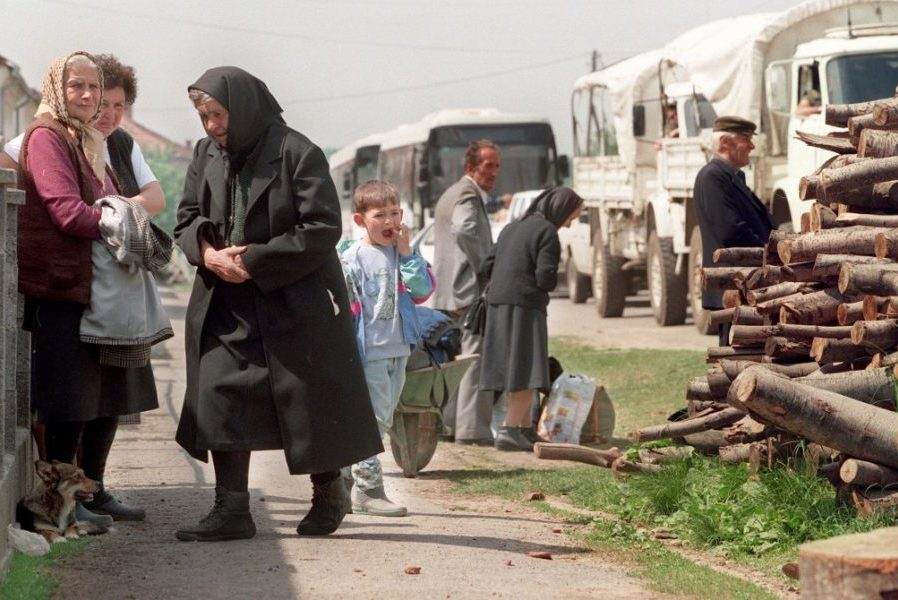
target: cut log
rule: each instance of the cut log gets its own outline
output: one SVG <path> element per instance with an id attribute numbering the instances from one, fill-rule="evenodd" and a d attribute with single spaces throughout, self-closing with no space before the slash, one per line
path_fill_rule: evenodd
<path id="1" fill-rule="evenodd" d="M 689 379 L 686 390 L 686 396 L 687 400 L 709 401 L 713 401 L 714 397 L 712 396 L 706 376 L 701 376 L 699 377 L 694 377 Z"/>
<path id="2" fill-rule="evenodd" d="M 801 300 L 799 299 L 806 294 L 804 294 L 799 292 L 788 296 L 785 296 L 758 303 L 753 307 L 762 315 L 777 314 L 782 306 L 788 302 Z"/>
<path id="3" fill-rule="evenodd" d="M 779 335 L 795 339 L 800 339 L 811 340 L 816 337 L 840 339 L 849 339 L 851 334 L 851 326 L 834 326 L 806 325 L 782 323 L 778 325 L 780 331 Z"/>
<path id="4" fill-rule="evenodd" d="M 764 266 L 771 265 L 782 265 L 777 251 L 778 243 L 783 240 L 797 238 L 802 234 L 782 231 L 778 229 L 774 229 L 770 234 L 765 247 L 764 260 Z"/>
<path id="5" fill-rule="evenodd" d="M 739 347 L 763 347 L 768 339 L 772 336 L 780 335 L 781 331 L 779 325 L 762 325 L 758 326 L 744 325 L 734 325 L 731 330 L 731 345 Z"/>
<path id="6" fill-rule="evenodd" d="M 825 198 L 834 199 L 839 194 L 851 189 L 856 189 L 882 182 L 894 180 L 898 172 L 898 157 L 890 157 L 853 164 L 833 169 L 827 169 L 820 173 L 820 187 Z"/>
<path id="7" fill-rule="evenodd" d="M 856 370 L 824 375 L 818 374 L 813 374 L 793 379 L 797 383 L 834 392 L 853 399 L 889 410 L 894 412 L 896 404 L 896 381 L 892 368 L 882 367 L 877 369 Z"/>
<path id="8" fill-rule="evenodd" d="M 806 211 L 800 214 L 800 232 L 804 234 L 805 233 L 810 233 L 813 231 L 811 223 L 811 213 Z"/>
<path id="9" fill-rule="evenodd" d="M 719 362 L 720 366 L 731 380 L 735 379 L 741 372 L 748 368 L 753 366 L 763 368 L 787 377 L 792 378 L 801 377 L 810 375 L 819 369 L 819 365 L 814 362 L 810 362 L 791 364 L 784 364 L 764 363 L 760 365 L 755 362 L 742 360 L 724 359 Z"/>
<path id="10" fill-rule="evenodd" d="M 710 325 L 718 325 L 724 323 L 732 323 L 735 314 L 736 308 L 725 309 L 715 310 L 710 312 Z"/>
<path id="11" fill-rule="evenodd" d="M 767 444 L 752 442 L 720 447 L 718 450 L 720 459 L 723 463 L 736 464 L 748 462 L 753 458 L 753 455 L 757 455 L 756 460 L 761 460 L 766 457 Z"/>
<path id="12" fill-rule="evenodd" d="M 745 296 L 747 301 L 750 306 L 754 306 L 761 302 L 783 297 L 801 292 L 802 293 L 813 291 L 819 289 L 819 285 L 812 284 L 805 282 L 785 282 L 779 284 L 755 289 L 751 289 L 745 292 Z"/>
<path id="13" fill-rule="evenodd" d="M 818 254 L 815 259 L 813 270 L 814 275 L 820 279 L 827 278 L 838 278 L 842 265 L 847 263 L 856 264 L 896 264 L 892 260 L 874 257 L 875 256 L 861 256 L 853 254 Z"/>
<path id="14" fill-rule="evenodd" d="M 818 202 L 835 207 L 842 204 L 852 207 L 850 211 L 844 210 L 840 212 L 870 212 L 877 211 L 894 212 L 898 207 L 898 181 L 887 181 L 847 190 L 818 198 Z"/>
<path id="15" fill-rule="evenodd" d="M 895 590 L 898 590 L 898 527 L 876 529 L 870 532 L 850 534 L 806 543 L 799 546 L 799 568 L 802 600 L 858 600 L 894 598 Z"/>
<path id="16" fill-rule="evenodd" d="M 851 458 L 844 460 L 839 471 L 840 477 L 845 483 L 862 486 L 868 486 L 872 485 L 885 486 L 898 483 L 898 469 L 894 469 L 881 465 L 867 461 Z"/>
<path id="17" fill-rule="evenodd" d="M 733 423 L 740 419 L 746 413 L 735 408 L 730 407 L 723 410 L 701 417 L 672 422 L 640 429 L 630 434 L 630 438 L 637 443 L 661 439 L 680 437 L 711 429 L 716 429 Z"/>
<path id="18" fill-rule="evenodd" d="M 797 263 L 780 267 L 770 266 L 764 267 L 765 271 L 768 269 L 779 269 L 779 276 L 783 281 L 800 282 L 829 283 L 828 278 L 821 278 L 816 276 L 813 271 L 813 261 L 809 262 Z M 769 279 L 773 281 L 772 275 Z"/>
<path id="19" fill-rule="evenodd" d="M 777 359 L 806 359 L 809 355 L 811 347 L 811 343 L 809 340 L 793 339 L 781 336 L 773 336 L 767 338 L 764 347 L 764 353 L 769 357 Z"/>
<path id="20" fill-rule="evenodd" d="M 851 339 L 853 343 L 870 347 L 880 351 L 894 348 L 898 343 L 898 320 L 890 319 L 871 321 L 859 321 L 852 325 Z"/>
<path id="21" fill-rule="evenodd" d="M 810 230 L 816 232 L 824 229 L 828 229 L 839 226 L 849 226 L 838 222 L 838 216 L 834 210 L 828 206 L 820 203 L 816 203 L 811 207 L 810 214 Z"/>
<path id="22" fill-rule="evenodd" d="M 844 294 L 852 292 L 882 296 L 898 295 L 898 266 L 876 264 L 872 265 L 857 265 L 846 263 L 841 268 L 839 277 L 838 290 Z"/>
<path id="23" fill-rule="evenodd" d="M 868 128 L 861 131 L 858 144 L 857 151 L 858 156 L 869 158 L 883 158 L 892 157 L 898 155 L 898 132 L 892 131 L 883 131 Z"/>
<path id="24" fill-rule="evenodd" d="M 621 452 L 616 448 L 601 450 L 575 444 L 555 443 L 537 442 L 534 446 L 534 453 L 537 458 L 551 460 L 567 460 L 605 467 L 610 467 L 614 460 L 621 456 Z"/>
<path id="25" fill-rule="evenodd" d="M 894 229 L 890 229 L 877 235 L 874 242 L 874 246 L 875 256 L 880 259 L 889 259 L 894 260 L 898 259 L 898 230 Z"/>
<path id="26" fill-rule="evenodd" d="M 712 397 L 716 400 L 724 401 L 731 383 L 731 379 L 726 374 L 723 370 L 719 368 L 709 372 L 706 377 Z"/>
<path id="27" fill-rule="evenodd" d="M 872 114 L 874 123 L 878 126 L 885 128 L 898 129 L 898 105 L 894 102 L 892 102 L 888 101 L 879 101 L 875 102 L 870 114 Z"/>
<path id="28" fill-rule="evenodd" d="M 786 281 L 786 277 L 790 274 L 786 267 L 780 266 L 772 266 L 768 265 L 760 268 L 753 268 L 747 273 L 737 273 L 734 278 L 738 288 L 743 291 L 775 285 Z"/>
<path id="29" fill-rule="evenodd" d="M 686 446 L 669 446 L 658 448 L 643 448 L 638 450 L 639 462 L 645 464 L 667 464 L 681 461 L 692 456 L 695 452 L 694 448 Z"/>
<path id="30" fill-rule="evenodd" d="M 868 487 L 869 488 L 855 487 L 851 487 L 851 499 L 859 514 L 867 519 L 875 514 L 883 514 L 893 518 L 898 512 L 898 492 L 888 488 Z M 889 598 L 888 594 L 880 597 Z"/>
<path id="31" fill-rule="evenodd" d="M 746 277 L 753 269 L 750 267 L 703 267 L 701 271 L 702 287 L 703 290 L 718 290 L 737 289 L 735 278 L 739 273 Z"/>
<path id="32" fill-rule="evenodd" d="M 778 243 L 777 249 L 781 261 L 785 264 L 806 261 L 815 261 L 817 254 L 849 254 L 875 256 L 875 242 L 877 234 L 889 230 L 885 228 L 851 227 L 824 230 L 815 233 L 803 234 L 797 238 L 784 240 Z"/>
<path id="33" fill-rule="evenodd" d="M 864 319 L 863 301 L 844 303 L 840 304 L 837 310 L 837 322 L 842 326 L 849 326 L 858 321 Z"/>
<path id="34" fill-rule="evenodd" d="M 830 210 L 832 213 L 837 225 L 841 227 L 846 226 L 862 226 L 875 227 L 898 228 L 898 215 L 890 215 L 872 214 L 848 212 L 836 216 L 834 212 Z M 814 205 L 818 207 L 823 205 Z"/>
<path id="35" fill-rule="evenodd" d="M 714 251 L 713 256 L 713 261 L 715 265 L 724 266 L 737 266 L 746 267 L 757 266 L 759 267 L 763 265 L 763 259 L 764 249 L 760 247 L 730 247 L 728 248 L 720 248 Z"/>
<path id="36" fill-rule="evenodd" d="M 819 148 L 839 154 L 853 154 L 859 151 L 856 146 L 849 138 L 813 134 L 800 131 L 796 131 L 794 136 L 809 146 Z"/>
<path id="37" fill-rule="evenodd" d="M 757 311 L 754 307 L 744 306 L 738 306 L 733 309 L 733 315 L 731 321 L 734 325 L 764 325 L 764 316 Z"/>
<path id="38" fill-rule="evenodd" d="M 729 445 L 734 443 L 728 440 L 724 432 L 718 429 L 713 429 L 693 434 L 687 435 L 680 439 L 684 443 L 694 448 L 699 452 L 705 455 L 712 456 L 718 456 L 718 448 Z"/>
<path id="39" fill-rule="evenodd" d="M 825 108 L 825 124 L 837 127 L 847 127 L 849 119 L 856 116 L 872 113 L 876 104 L 887 104 L 894 101 L 891 99 L 882 99 L 873 101 L 849 104 L 827 104 Z"/>
<path id="40" fill-rule="evenodd" d="M 861 301 L 863 308 L 863 320 L 868 321 L 874 321 L 887 312 L 892 297 L 887 297 L 871 295 L 865 295 Z"/>
<path id="41" fill-rule="evenodd" d="M 743 304 L 742 299 L 742 293 L 738 290 L 724 290 L 722 298 L 722 303 L 724 308 L 733 308 L 739 306 Z"/>
<path id="42" fill-rule="evenodd" d="M 829 288 L 824 290 L 803 294 L 797 297 L 792 297 L 781 305 L 779 319 L 781 323 L 788 323 L 812 325 L 823 325 L 836 322 L 838 306 L 843 302 L 844 298 L 835 288 Z"/>
<path id="43" fill-rule="evenodd" d="M 867 132 L 877 132 L 883 128 L 875 124 L 873 113 L 853 117 L 849 119 L 848 126 L 849 139 L 852 144 L 857 147 L 857 156 L 867 158 L 883 158 L 874 152 L 877 149 L 882 149 L 883 144 L 873 144 L 874 148 L 870 148 L 865 152 L 860 151 L 863 144 L 862 139 Z M 883 156 L 893 156 L 888 153 Z"/>
<path id="44" fill-rule="evenodd" d="M 616 475 L 627 473 L 633 473 L 652 474 L 657 473 L 663 468 L 659 465 L 653 464 L 647 464 L 629 461 L 623 457 L 618 457 L 611 465 L 612 472 Z"/>
<path id="45" fill-rule="evenodd" d="M 898 468 L 898 414 L 828 391 L 794 382 L 759 368 L 751 368 L 740 374 L 731 386 L 731 394 L 753 415 L 757 415 L 762 420 L 810 440 L 862 459 Z"/>
<path id="46" fill-rule="evenodd" d="M 714 363 L 722 359 L 734 359 L 747 360 L 755 362 L 761 362 L 765 355 L 757 349 L 747 348 L 742 349 L 729 346 L 718 346 L 714 347 L 709 347 L 706 354 L 706 363 Z"/>
<path id="47" fill-rule="evenodd" d="M 851 363 L 873 354 L 863 346 L 855 344 L 849 339 L 840 339 L 814 338 L 811 344 L 810 356 L 820 364 L 837 363 Z"/>

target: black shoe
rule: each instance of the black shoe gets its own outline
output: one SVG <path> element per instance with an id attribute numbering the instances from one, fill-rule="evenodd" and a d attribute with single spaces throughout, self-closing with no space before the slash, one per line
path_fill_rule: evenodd
<path id="1" fill-rule="evenodd" d="M 116 521 L 141 521 L 145 520 L 146 514 L 143 509 L 127 505 L 121 502 L 111 495 L 105 488 L 101 487 L 100 491 L 94 494 L 93 500 L 83 503 L 84 507 L 88 510 L 99 515 L 107 515 Z"/>
<path id="2" fill-rule="evenodd" d="M 494 446 L 494 440 L 491 436 L 486 438 L 461 439 L 457 438 L 455 439 L 454 443 L 461 445 L 482 446 Z"/>
<path id="3" fill-rule="evenodd" d="M 182 541 L 221 541 L 252 538 L 256 532 L 256 528 L 249 510 L 249 492 L 231 492 L 219 486 L 215 490 L 215 503 L 209 514 L 202 518 L 197 526 L 180 529 L 176 531 L 176 538 Z"/>
<path id="4" fill-rule="evenodd" d="M 113 519 L 111 516 L 103 514 L 98 514 L 85 508 L 82 503 L 78 502 L 75 507 L 75 517 L 76 521 L 86 522 L 101 528 L 107 529 L 113 525 Z"/>
<path id="5" fill-rule="evenodd" d="M 327 535 L 336 531 L 346 514 L 352 511 L 351 498 L 342 477 L 338 477 L 327 483 L 313 485 L 312 505 L 306 516 L 302 519 L 297 528 L 298 535 Z"/>
<path id="6" fill-rule="evenodd" d="M 496 437 L 494 446 L 497 450 L 506 451 L 524 451 L 531 452 L 533 449 L 533 443 L 526 438 L 522 432 L 520 427 L 501 427 Z"/>

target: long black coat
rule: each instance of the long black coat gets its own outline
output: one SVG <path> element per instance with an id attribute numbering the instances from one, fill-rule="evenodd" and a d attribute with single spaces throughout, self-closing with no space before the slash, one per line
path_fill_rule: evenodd
<path id="1" fill-rule="evenodd" d="M 254 306 L 262 354 L 267 367 L 277 422 L 241 422 L 246 397 L 220 398 L 215 402 L 230 402 L 235 417 L 223 426 L 203 421 L 203 407 L 199 405 L 201 379 L 199 372 L 201 345 L 213 295 L 223 282 L 202 266 L 201 240 L 225 238 L 229 207 L 224 161 L 218 145 L 209 137 L 198 142 L 187 176 L 183 200 L 179 206 L 176 236 L 190 263 L 199 266 L 186 315 L 187 388 L 176 441 L 195 457 L 205 461 L 210 438 L 218 449 L 226 449 L 235 438 L 255 433 L 253 428 L 268 428 L 259 435 L 281 437 L 291 474 L 332 471 L 383 451 L 358 354 L 343 275 L 334 247 L 341 233 L 339 201 L 323 153 L 304 136 L 279 123 L 271 126 L 265 136 L 249 189 L 245 226 L 246 252 L 241 256 L 252 279 L 240 286 L 250 286 L 251 292 L 241 294 Z M 247 368 L 245 357 L 225 358 L 234 369 Z M 215 393 L 214 383 L 203 394 Z"/>
<path id="2" fill-rule="evenodd" d="M 726 247 L 756 247 L 765 245 L 774 226 L 769 213 L 759 199 L 747 186 L 738 169 L 721 159 L 715 157 L 699 171 L 694 184 L 694 205 L 702 239 L 702 251 L 703 265 L 713 265 L 713 251 Z M 704 308 L 715 309 L 722 307 L 722 290 L 703 291 L 702 303 Z"/>

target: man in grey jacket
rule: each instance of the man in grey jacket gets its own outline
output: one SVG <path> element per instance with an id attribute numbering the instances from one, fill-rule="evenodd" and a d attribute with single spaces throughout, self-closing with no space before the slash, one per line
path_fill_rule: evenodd
<path id="1" fill-rule="evenodd" d="M 468 309 L 481 293 L 483 284 L 478 277 L 478 273 L 493 244 L 489 219 L 485 206 L 488 192 L 495 187 L 500 165 L 499 147 L 488 139 L 470 143 L 465 154 L 465 175 L 442 195 L 436 205 L 434 228 L 434 271 L 436 286 L 433 298 L 434 307 L 452 316 L 461 327 Z M 494 398 L 492 392 L 479 392 L 480 360 L 473 362 L 460 384 L 457 392 L 443 410 L 444 424 L 453 430 L 456 443 L 493 445 L 490 427 Z M 462 350 L 463 354 L 482 353 L 482 337 L 462 328 Z"/>

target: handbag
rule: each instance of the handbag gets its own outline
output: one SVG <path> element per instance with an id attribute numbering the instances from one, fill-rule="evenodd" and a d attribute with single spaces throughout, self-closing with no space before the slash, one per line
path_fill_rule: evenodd
<path id="1" fill-rule="evenodd" d="M 487 299 L 488 285 L 475 300 L 468 310 L 463 323 L 463 327 L 468 330 L 477 335 L 483 335 L 485 331 L 486 320 L 487 316 Z"/>

